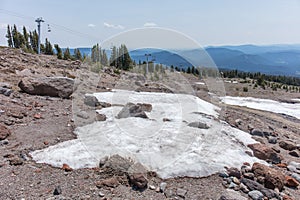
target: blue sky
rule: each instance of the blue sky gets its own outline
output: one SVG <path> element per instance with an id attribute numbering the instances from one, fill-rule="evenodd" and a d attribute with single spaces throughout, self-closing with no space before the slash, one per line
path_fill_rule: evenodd
<path id="1" fill-rule="evenodd" d="M 300 0 L 213 0 L 209 1 L 199 0 L 191 0 L 187 1 L 179 0 L 154 0 L 150 1 L 138 0 L 112 0 L 108 1 L 96 0 L 85 1 L 81 0 L 76 1 L 66 0 L 53 0 L 49 1 L 43 0 L 0 0 L 0 45 L 6 45 L 6 41 L 5 37 L 7 24 L 16 24 L 20 26 L 24 25 L 31 30 L 36 28 L 35 18 L 42 16 L 47 21 L 43 24 L 42 34 L 42 38 L 48 37 L 52 43 L 57 43 L 64 47 L 88 47 L 98 42 L 100 43 L 113 35 L 136 28 L 141 28 L 145 26 L 156 26 L 175 30 L 185 34 L 197 41 L 202 46 L 212 45 L 263 44 L 300 44 Z M 47 32 L 47 24 L 50 24 L 51 32 Z"/>

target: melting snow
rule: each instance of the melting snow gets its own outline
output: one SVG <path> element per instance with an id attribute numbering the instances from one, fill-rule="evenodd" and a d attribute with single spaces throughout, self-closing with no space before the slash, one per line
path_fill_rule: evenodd
<path id="1" fill-rule="evenodd" d="M 224 97 L 221 97 L 222 102 L 226 104 L 233 105 L 243 106 L 255 109 L 267 111 L 275 113 L 285 114 L 291 116 L 295 117 L 299 119 L 300 119 L 300 104 L 296 104 L 284 103 L 272 100 L 266 99 L 261 99 L 250 97 L 235 97 L 228 96 Z"/>
<path id="2" fill-rule="evenodd" d="M 207 176 L 222 170 L 224 166 L 235 167 L 241 166 L 243 162 L 247 162 L 252 163 L 259 160 L 246 154 L 245 151 L 250 149 L 245 146 L 251 143 L 256 143 L 249 134 L 234 128 L 218 120 L 218 112 L 219 108 L 195 96 L 183 94 L 149 93 L 119 90 L 115 90 L 111 92 L 95 93 L 94 95 L 101 101 L 112 103 L 113 106 L 99 110 L 98 112 L 106 115 L 108 120 L 101 122 L 96 122 L 82 127 L 78 127 L 75 131 L 79 139 L 68 141 L 40 150 L 31 153 L 33 159 L 40 163 L 47 163 L 60 168 L 64 162 L 74 168 L 93 167 L 97 166 L 100 159 L 107 155 L 119 154 L 119 155 L 132 158 L 140 162 L 152 170 L 157 172 L 162 178 L 181 176 L 189 176 L 196 177 Z M 127 102 L 138 103 L 151 103 L 153 108 L 151 112 L 146 112 L 150 119 L 136 118 L 132 117 L 119 119 L 114 118 L 117 114 Z M 209 124 L 210 129 L 200 129 L 187 126 L 188 122 L 199 121 Z M 163 118 L 167 118 L 172 121 L 163 122 Z"/>

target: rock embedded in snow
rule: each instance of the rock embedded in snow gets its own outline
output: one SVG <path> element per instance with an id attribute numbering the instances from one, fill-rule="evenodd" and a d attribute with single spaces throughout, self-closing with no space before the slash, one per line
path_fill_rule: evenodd
<path id="1" fill-rule="evenodd" d="M 145 110 L 145 107 L 140 104 L 127 103 L 123 108 L 118 114 L 116 117 L 118 119 L 132 117 L 149 118 L 148 117 L 143 109 L 144 108 Z"/>
<path id="2" fill-rule="evenodd" d="M 210 127 L 205 123 L 198 121 L 196 122 L 192 122 L 188 124 L 188 126 L 201 129 L 209 129 Z"/>
<path id="3" fill-rule="evenodd" d="M 91 95 L 85 95 L 84 99 L 84 103 L 89 106 L 94 107 L 96 107 L 100 105 L 100 104 L 98 100 L 95 96 Z"/>

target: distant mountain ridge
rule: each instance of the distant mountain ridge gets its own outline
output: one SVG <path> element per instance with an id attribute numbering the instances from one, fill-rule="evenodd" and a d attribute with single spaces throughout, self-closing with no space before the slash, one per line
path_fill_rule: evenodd
<path id="1" fill-rule="evenodd" d="M 259 72 L 268 74 L 293 76 L 300 77 L 300 45 L 268 45 L 264 46 L 248 45 L 240 45 L 238 46 L 210 46 L 205 48 L 206 52 L 212 59 L 218 68 L 227 69 L 235 69 L 247 72 Z M 136 63 L 146 61 L 146 57 L 145 54 L 151 54 L 151 57 L 147 57 L 150 62 L 153 58 L 155 63 L 161 63 L 169 66 L 173 65 L 179 67 L 186 68 L 193 65 L 183 57 L 181 55 L 187 54 L 195 60 L 201 58 L 197 49 L 180 50 L 176 51 L 157 49 L 137 49 L 129 52 L 132 59 L 136 61 Z M 92 49 L 88 48 L 79 48 L 81 52 L 90 55 Z M 107 51 L 108 57 L 110 54 L 110 50 Z"/>

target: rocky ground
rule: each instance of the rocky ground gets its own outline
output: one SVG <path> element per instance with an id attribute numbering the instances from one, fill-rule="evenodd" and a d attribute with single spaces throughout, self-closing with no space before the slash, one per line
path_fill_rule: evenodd
<path id="1" fill-rule="evenodd" d="M 300 155 L 299 148 L 300 120 L 283 115 L 243 107 L 218 105 L 223 108 L 221 117 L 231 125 L 252 134 L 259 144 L 250 146 L 255 156 L 270 163 L 269 166 L 258 164 L 251 166 L 247 163 L 240 169 L 224 169 L 224 172 L 203 178 L 194 178 L 186 177 L 163 180 L 151 172 L 140 174 L 129 174 L 124 168 L 130 161 L 116 156 L 104 161 L 99 168 L 74 170 L 65 165 L 60 168 L 55 168 L 48 165 L 35 163 L 30 156 L 30 152 L 64 141 L 77 138 L 73 131 L 78 122 L 78 118 L 85 118 L 84 115 L 78 116 L 73 114 L 72 101 L 76 96 L 68 98 L 68 92 L 79 72 L 87 67 L 79 62 L 59 60 L 52 56 L 26 54 L 19 50 L 0 47 L 0 181 L 0 199 L 202 199 L 286 199 L 300 199 L 300 194 L 298 187 L 300 180 Z M 174 87 L 179 92 L 187 91 L 207 100 L 212 100 L 205 85 L 195 85 L 198 79 L 190 75 L 184 75 L 185 79 L 176 78 L 178 85 L 169 86 L 167 77 L 164 85 L 147 80 L 141 75 L 126 72 L 116 73 L 109 69 L 104 69 L 100 76 L 100 81 L 94 81 L 90 84 L 85 85 L 84 89 L 88 91 L 104 91 L 116 87 L 141 91 L 172 92 Z M 254 89 L 249 85 L 249 92 L 243 92 L 244 85 L 224 82 L 227 95 L 238 96 L 251 96 L 284 101 L 288 99 L 299 98 L 300 94 L 284 91 L 270 91 L 259 88 Z M 46 82 L 50 94 L 43 96 L 37 94 L 45 91 L 39 87 L 45 87 Z M 81 75 L 91 76 L 88 80 L 93 80 L 92 75 L 82 71 Z M 68 77 L 63 80 L 49 77 Z M 82 103 L 86 110 L 90 107 Z M 19 84 L 22 79 L 24 84 Z"/>

